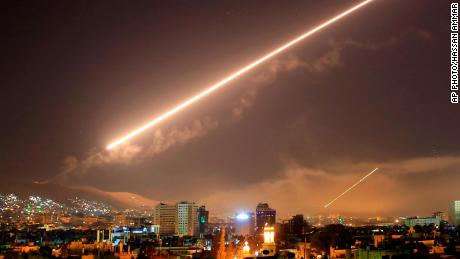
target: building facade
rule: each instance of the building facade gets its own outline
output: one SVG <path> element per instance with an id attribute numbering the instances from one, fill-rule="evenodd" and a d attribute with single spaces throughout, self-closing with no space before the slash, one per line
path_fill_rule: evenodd
<path id="1" fill-rule="evenodd" d="M 163 203 L 158 204 L 155 208 L 154 218 L 153 223 L 160 226 L 160 235 L 167 236 L 165 235 L 171 236 L 175 235 L 182 236 L 201 236 L 205 234 L 208 227 L 209 213 L 204 206 L 199 207 L 192 202 L 183 201 L 173 205 L 170 205 Z"/>
<path id="2" fill-rule="evenodd" d="M 455 225 L 455 226 L 459 226 L 460 224 L 460 200 L 456 200 L 451 203 L 449 214 L 449 223 Z"/>
<path id="3" fill-rule="evenodd" d="M 269 207 L 270 206 L 266 203 L 259 203 L 256 208 L 256 232 L 257 234 L 261 234 L 263 233 L 263 229 L 266 224 L 270 226 L 271 226 L 275 225 L 276 221 L 276 210 Z"/>
<path id="4" fill-rule="evenodd" d="M 175 205 L 168 205 L 163 203 L 159 203 L 155 208 L 154 224 L 159 225 L 160 225 L 160 235 L 177 235 L 178 233 L 178 213 L 177 206 Z"/>
<path id="5" fill-rule="evenodd" d="M 197 213 L 198 215 L 198 234 L 201 238 L 206 234 L 208 233 L 209 225 L 209 211 L 206 210 L 205 206 L 200 206 Z"/>
<path id="6" fill-rule="evenodd" d="M 178 226 L 178 232 L 177 232 L 179 236 L 191 236 L 198 235 L 198 206 L 194 203 L 184 201 L 177 204 Z"/>
<path id="7" fill-rule="evenodd" d="M 407 226 L 412 227 L 417 225 L 421 226 L 433 224 L 436 225 L 440 225 L 440 222 L 441 220 L 439 216 L 434 216 L 432 217 L 413 217 L 407 218 L 404 220 L 404 224 Z"/>
<path id="8" fill-rule="evenodd" d="M 289 234 L 300 236 L 304 234 L 308 225 L 302 214 L 298 214 L 294 216 L 292 216 L 292 217 L 288 222 L 287 230 Z"/>

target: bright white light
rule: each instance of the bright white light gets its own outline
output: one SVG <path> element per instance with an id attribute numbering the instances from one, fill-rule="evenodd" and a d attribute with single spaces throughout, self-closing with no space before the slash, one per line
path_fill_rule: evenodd
<path id="1" fill-rule="evenodd" d="M 290 41 L 262 57 L 245 66 L 216 83 L 208 87 L 208 88 L 187 100 L 179 104 L 170 110 L 162 114 L 124 136 L 111 143 L 106 147 L 108 150 L 112 149 L 125 142 L 146 130 L 196 102 L 244 74 L 278 54 L 282 52 L 308 37 L 348 15 L 374 0 L 366 0 L 349 9 L 321 24 Z"/>
<path id="2" fill-rule="evenodd" d="M 237 215 L 236 218 L 236 219 L 241 220 L 245 220 L 249 219 L 249 215 L 246 213 L 241 213 Z"/>

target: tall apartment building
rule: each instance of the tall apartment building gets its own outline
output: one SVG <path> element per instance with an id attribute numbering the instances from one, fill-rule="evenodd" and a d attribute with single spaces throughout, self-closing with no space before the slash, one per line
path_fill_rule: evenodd
<path id="1" fill-rule="evenodd" d="M 176 205 L 169 205 L 162 203 L 160 203 L 155 207 L 155 211 L 154 224 L 159 225 L 160 225 L 160 235 L 177 235 L 178 233 L 178 210 Z"/>
<path id="2" fill-rule="evenodd" d="M 198 207 L 195 203 L 183 201 L 173 205 L 170 205 L 162 203 L 158 204 L 155 208 L 154 223 L 155 224 L 160 226 L 160 235 L 168 235 L 191 236 L 199 236 L 200 231 L 199 218 L 199 212 Z M 206 215 L 205 222 L 202 223 L 207 223 L 207 213 Z"/>
<path id="3" fill-rule="evenodd" d="M 198 235 L 199 230 L 198 227 L 198 206 L 194 203 L 184 201 L 177 204 L 178 226 L 178 236 L 191 236 Z"/>
<path id="4" fill-rule="evenodd" d="M 269 225 L 270 226 L 274 226 L 276 222 L 276 210 L 269 207 L 270 206 L 266 203 L 259 203 L 256 208 L 256 230 L 257 234 L 262 234 L 265 224 Z"/>
<path id="5" fill-rule="evenodd" d="M 208 233 L 209 221 L 209 212 L 210 211 L 206 210 L 205 206 L 200 206 L 198 209 L 197 213 L 198 217 L 198 235 L 195 234 L 195 236 L 198 236 L 202 238 L 204 235 Z"/>

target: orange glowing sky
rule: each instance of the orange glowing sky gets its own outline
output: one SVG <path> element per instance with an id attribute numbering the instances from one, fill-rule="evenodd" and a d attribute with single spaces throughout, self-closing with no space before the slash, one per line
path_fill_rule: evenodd
<path id="1" fill-rule="evenodd" d="M 27 191 L 34 180 L 42 183 L 39 188 L 54 185 L 88 187 L 110 193 L 134 193 L 155 201 L 194 200 L 207 205 L 213 213 L 232 214 L 239 209 L 253 209 L 258 202 L 264 201 L 288 216 L 293 213 L 324 213 L 324 205 L 354 183 L 373 168 L 379 167 L 378 172 L 335 202 L 327 212 L 343 212 L 362 215 L 411 214 L 429 215 L 433 210 L 446 210 L 450 201 L 458 198 L 460 156 L 458 108 L 449 104 L 449 6 L 442 1 L 422 0 L 377 0 L 280 53 L 250 67 L 250 74 L 241 69 L 352 6 L 361 1 L 263 1 L 221 2 L 217 1 L 189 2 L 170 0 L 102 3 L 58 2 L 52 4 L 11 2 L 4 5 L 1 17 L 3 29 L 2 46 L 2 114 L 0 156 L 0 188 Z M 224 88 L 178 112 L 114 149 L 104 150 L 109 140 L 116 140 L 140 126 L 154 115 L 161 115 L 187 100 L 219 82 L 229 83 Z"/>

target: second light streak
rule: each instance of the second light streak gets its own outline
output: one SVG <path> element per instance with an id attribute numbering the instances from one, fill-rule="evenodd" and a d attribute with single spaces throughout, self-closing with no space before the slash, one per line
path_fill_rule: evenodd
<path id="1" fill-rule="evenodd" d="M 376 168 L 369 173 L 363 177 L 357 182 L 350 187 L 338 196 L 324 206 L 324 208 L 327 208 L 337 200 L 344 195 L 354 188 L 368 177 L 372 175 L 374 172 L 378 170 L 378 168 Z"/>

